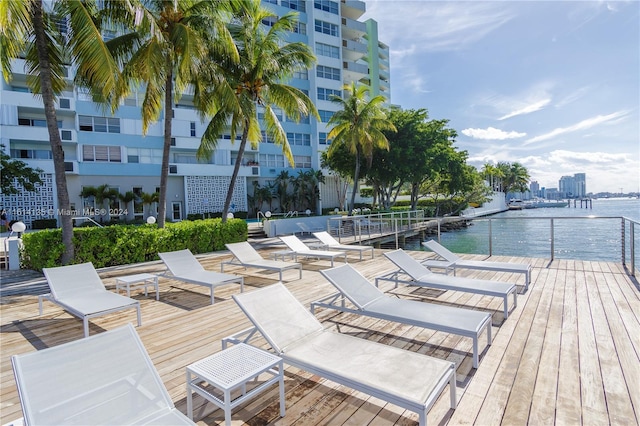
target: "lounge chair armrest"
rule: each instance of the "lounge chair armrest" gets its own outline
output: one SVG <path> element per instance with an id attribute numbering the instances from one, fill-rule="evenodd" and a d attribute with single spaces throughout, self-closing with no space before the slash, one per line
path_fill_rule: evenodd
<path id="1" fill-rule="evenodd" d="M 235 333 L 222 339 L 222 350 L 226 349 L 229 344 L 233 344 L 246 343 L 253 338 L 253 337 L 258 330 L 257 327 L 253 326 Z"/>

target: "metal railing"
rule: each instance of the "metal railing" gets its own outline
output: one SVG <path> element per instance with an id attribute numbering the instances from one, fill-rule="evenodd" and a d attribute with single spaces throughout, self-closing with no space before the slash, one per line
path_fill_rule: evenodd
<path id="1" fill-rule="evenodd" d="M 327 230 L 339 239 L 349 237 L 360 243 L 370 241 L 395 243 L 396 248 L 400 247 L 402 238 L 406 236 L 432 234 L 440 242 L 445 224 L 462 221 L 480 228 L 482 223 L 486 223 L 486 229 L 482 229 L 478 237 L 488 245 L 488 255 L 499 254 L 493 245 L 500 246 L 500 242 L 509 238 L 522 238 L 526 234 L 512 231 L 515 227 L 512 222 L 511 231 L 504 231 L 506 221 L 543 221 L 543 225 L 528 228 L 529 235 L 537 234 L 535 241 L 520 241 L 522 249 L 531 251 L 521 255 L 528 257 L 548 256 L 553 261 L 558 254 L 589 247 L 595 258 L 590 260 L 602 260 L 596 256 L 605 252 L 615 253 L 619 250 L 621 264 L 629 269 L 631 276 L 636 276 L 636 242 L 640 241 L 640 234 L 635 231 L 640 222 L 623 216 L 581 217 L 503 217 L 497 218 L 483 217 L 479 218 L 457 217 L 425 217 L 422 210 L 391 213 L 379 213 L 367 215 L 332 217 L 327 220 Z M 602 224 L 605 220 L 619 223 L 619 228 L 612 224 Z M 588 244 L 581 242 L 584 238 L 588 238 Z M 591 226 L 594 222 L 599 223 L 597 227 Z M 595 227 L 600 230 L 594 232 Z"/>

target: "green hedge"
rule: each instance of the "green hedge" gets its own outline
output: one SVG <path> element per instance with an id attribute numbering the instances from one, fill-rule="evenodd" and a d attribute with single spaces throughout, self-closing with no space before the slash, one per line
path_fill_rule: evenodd
<path id="1" fill-rule="evenodd" d="M 232 219 L 223 224 L 220 219 L 197 220 L 166 224 L 165 228 L 158 229 L 156 225 L 117 225 L 100 228 L 74 228 L 74 238 L 75 252 L 74 263 L 92 262 L 96 268 L 143 262 L 158 259 L 157 252 L 173 251 L 188 248 L 195 254 L 225 249 L 225 243 L 247 241 L 247 223 L 240 219 Z M 23 234 L 22 266 L 26 268 L 37 270 L 48 267 L 60 266 L 63 249 L 61 229 L 55 229 Z"/>

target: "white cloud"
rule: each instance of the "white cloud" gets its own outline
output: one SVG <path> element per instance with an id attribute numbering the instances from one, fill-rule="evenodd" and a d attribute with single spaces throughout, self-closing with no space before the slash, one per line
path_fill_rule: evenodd
<path id="1" fill-rule="evenodd" d="M 401 46 L 408 40 L 412 40 L 420 51 L 452 51 L 466 48 L 481 39 L 513 18 L 515 16 L 502 4 L 483 2 L 429 2 L 428 7 L 421 1 L 402 2 L 402 10 L 400 14 L 398 2 L 384 1 L 373 1 L 367 3 L 367 9 L 366 18 L 373 18 L 380 23 L 384 21 L 384 26 L 380 26 L 381 37 L 391 46 Z"/>
<path id="2" fill-rule="evenodd" d="M 503 120 L 520 115 L 527 114 L 540 110 L 551 102 L 551 98 L 545 98 L 547 99 L 542 99 L 529 104 L 516 110 L 509 113 L 497 119 L 499 120 Z"/>
<path id="3" fill-rule="evenodd" d="M 555 104 L 555 108 L 561 108 L 576 101 L 586 95 L 590 89 L 590 87 L 586 86 L 578 89 L 567 95 L 561 99 Z"/>
<path id="4" fill-rule="evenodd" d="M 599 115 L 582 121 L 573 125 L 566 127 L 557 128 L 547 133 L 531 138 L 524 142 L 524 146 L 533 143 L 550 139 L 560 135 L 587 129 L 625 116 L 629 113 L 626 111 L 619 111 L 614 113 L 606 115 Z"/>
<path id="5" fill-rule="evenodd" d="M 492 127 L 488 127 L 487 129 L 472 128 L 468 128 L 461 131 L 464 135 L 477 139 L 492 140 L 502 140 L 509 139 L 518 138 L 526 136 L 526 133 L 522 133 L 514 131 L 508 132 L 498 129 Z"/>

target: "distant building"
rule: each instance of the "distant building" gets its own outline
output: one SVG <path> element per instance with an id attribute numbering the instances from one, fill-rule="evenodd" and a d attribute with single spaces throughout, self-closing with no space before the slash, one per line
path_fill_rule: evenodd
<path id="1" fill-rule="evenodd" d="M 571 176 L 562 176 L 559 182 L 559 193 L 562 198 L 583 198 L 586 194 L 586 173 L 578 173 Z"/>
<path id="2" fill-rule="evenodd" d="M 531 194 L 535 197 L 539 197 L 541 196 L 540 191 L 540 187 L 538 182 L 536 181 L 532 181 L 530 184 L 530 189 L 529 187 Z"/>

